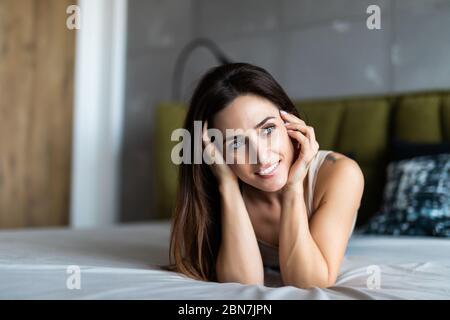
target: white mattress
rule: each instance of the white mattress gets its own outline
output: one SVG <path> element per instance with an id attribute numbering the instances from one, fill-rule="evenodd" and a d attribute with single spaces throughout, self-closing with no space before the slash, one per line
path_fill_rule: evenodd
<path id="1" fill-rule="evenodd" d="M 278 274 L 266 273 L 266 286 L 229 283 L 224 284 L 192 280 L 180 274 L 159 270 L 157 265 L 168 263 L 168 244 L 170 228 L 168 222 L 146 224 L 131 224 L 108 228 L 86 230 L 50 229 L 0 232 L 0 299 L 7 299 L 450 299 L 450 241 L 446 239 L 352 235 L 337 283 L 333 287 L 326 289 L 315 288 L 306 290 L 290 286 L 272 287 L 280 284 Z M 81 288 L 69 290 L 66 285 L 69 276 L 66 272 L 69 265 L 76 265 L 80 267 Z M 380 288 L 368 288 L 367 279 L 373 275 L 368 273 L 368 267 L 373 265 L 380 271 Z"/>

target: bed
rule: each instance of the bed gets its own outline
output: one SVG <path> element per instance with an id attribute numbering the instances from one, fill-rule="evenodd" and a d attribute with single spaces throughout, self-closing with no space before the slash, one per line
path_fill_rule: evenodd
<path id="1" fill-rule="evenodd" d="M 367 236 L 355 231 L 350 240 L 337 282 L 334 286 L 326 289 L 315 288 L 306 290 L 282 285 L 278 272 L 266 270 L 265 285 L 242 285 L 238 283 L 217 283 L 192 280 L 180 274 L 163 270 L 158 267 L 167 263 L 170 226 L 168 220 L 149 223 L 121 224 L 116 226 L 92 229 L 76 230 L 62 228 L 0 231 L 0 299 L 197 299 L 364 299 L 450 299 L 450 243 L 449 239 L 399 236 Z M 79 279 L 80 289 L 68 288 L 68 279 L 74 275 L 71 265 L 79 267 Z"/>

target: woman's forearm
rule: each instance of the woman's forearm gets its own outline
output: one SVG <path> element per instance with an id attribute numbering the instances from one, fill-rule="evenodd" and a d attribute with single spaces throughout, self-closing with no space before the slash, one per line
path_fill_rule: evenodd
<path id="1" fill-rule="evenodd" d="M 305 202 L 303 196 L 303 188 L 299 187 L 295 192 L 286 192 L 283 199 L 280 226 L 279 243 L 280 269 L 283 280 L 285 284 L 291 285 L 303 288 L 318 287 L 326 287 L 328 283 L 328 267 L 325 259 L 310 233 L 308 219 Z"/>
<path id="2" fill-rule="evenodd" d="M 238 282 L 246 284 L 264 284 L 264 273 L 263 264 L 257 241 L 254 230 L 237 183 L 235 184 L 228 184 L 220 186 L 221 202 L 221 206 L 222 238 L 216 268 L 219 282 Z"/>

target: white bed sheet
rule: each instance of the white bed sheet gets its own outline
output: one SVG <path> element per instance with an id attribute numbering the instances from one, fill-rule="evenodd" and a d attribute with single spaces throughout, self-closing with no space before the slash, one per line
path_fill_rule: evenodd
<path id="1" fill-rule="evenodd" d="M 305 290 L 290 286 L 272 287 L 280 284 L 279 274 L 268 272 L 266 276 L 266 285 L 242 285 L 238 283 L 217 283 L 192 280 L 180 274 L 161 270 L 157 266 L 168 262 L 169 222 L 130 224 L 107 228 L 81 230 L 61 229 L 43 229 L 0 232 L 0 299 L 7 299 L 450 299 L 450 241 L 446 239 L 428 238 L 352 235 L 337 282 L 333 287 L 325 289 L 314 288 Z M 66 282 L 69 276 L 66 268 L 72 264 L 80 267 L 81 289 L 67 289 Z M 380 269 L 380 289 L 368 288 L 368 267 L 373 265 Z"/>

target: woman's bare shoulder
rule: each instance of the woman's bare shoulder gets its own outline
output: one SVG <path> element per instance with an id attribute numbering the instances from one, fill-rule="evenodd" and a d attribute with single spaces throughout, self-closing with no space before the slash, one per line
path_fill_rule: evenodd
<path id="1" fill-rule="evenodd" d="M 344 173 L 353 175 L 362 176 L 362 173 L 360 168 L 356 161 L 339 152 L 331 151 L 333 152 L 328 153 L 318 171 L 316 180 L 315 195 L 319 196 L 315 198 L 319 201 L 319 203 L 323 195 L 326 191 L 327 186 L 329 186 L 331 181 L 337 177 L 343 177 L 340 173 Z"/>
<path id="2" fill-rule="evenodd" d="M 326 182 L 331 174 L 336 168 L 338 164 L 339 166 L 342 162 L 346 162 L 346 159 L 353 160 L 341 153 L 333 151 L 330 151 L 326 156 L 318 170 L 316 180 L 316 191 L 320 190 L 322 186 L 326 185 Z"/>
<path id="3" fill-rule="evenodd" d="M 321 167 L 319 168 L 322 169 L 324 164 L 326 167 L 327 165 L 328 164 L 335 164 L 336 162 L 337 161 L 343 159 L 350 159 L 350 158 L 341 153 L 333 151 L 330 151 L 325 158 L 323 163 Z"/>
<path id="4" fill-rule="evenodd" d="M 356 164 L 356 161 L 345 155 L 341 153 L 334 151 L 332 151 L 328 153 L 319 169 L 319 173 L 321 171 L 326 171 L 332 169 L 336 167 L 335 165 L 338 164 L 341 166 Z"/>

